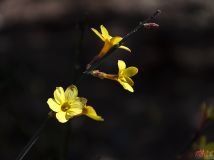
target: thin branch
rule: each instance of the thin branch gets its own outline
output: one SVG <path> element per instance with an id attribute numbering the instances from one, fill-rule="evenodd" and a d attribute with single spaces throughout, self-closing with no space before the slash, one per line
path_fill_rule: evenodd
<path id="1" fill-rule="evenodd" d="M 138 29 L 144 28 L 144 24 L 149 22 L 155 20 L 155 19 L 161 12 L 161 10 L 157 10 L 154 14 L 142 22 L 139 23 L 132 31 L 125 35 L 121 41 L 120 41 L 118 45 L 120 45 L 118 47 L 122 45 L 129 37 L 138 31 L 140 30 Z"/>
<path id="2" fill-rule="evenodd" d="M 47 123 L 50 118 L 50 116 L 48 116 L 44 121 L 40 127 L 36 132 L 34 135 L 23 149 L 20 153 L 16 159 L 17 160 L 23 160 L 23 159 L 33 146 L 37 141 L 38 140 L 41 133 L 44 129 Z"/>

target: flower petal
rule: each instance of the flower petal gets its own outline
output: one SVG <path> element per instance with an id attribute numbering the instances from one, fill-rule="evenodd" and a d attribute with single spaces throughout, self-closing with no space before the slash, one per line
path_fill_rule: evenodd
<path id="1" fill-rule="evenodd" d="M 74 105 L 73 107 L 68 110 L 67 110 L 66 114 L 66 118 L 69 119 L 75 116 L 81 115 L 83 110 L 83 108 L 80 108 L 76 106 L 76 108 Z"/>
<path id="2" fill-rule="evenodd" d="M 56 91 L 55 89 L 54 94 L 55 101 L 59 104 L 63 104 L 65 100 L 65 96 L 64 89 L 61 87 L 56 87 Z"/>
<path id="3" fill-rule="evenodd" d="M 64 123 L 68 121 L 69 119 L 66 118 L 66 112 L 60 112 L 56 113 L 56 118 L 57 118 L 59 122 Z"/>
<path id="4" fill-rule="evenodd" d="M 112 44 L 108 41 L 106 40 L 102 49 L 98 55 L 99 58 L 101 58 L 112 48 Z"/>
<path id="5" fill-rule="evenodd" d="M 104 120 L 100 115 L 99 117 L 93 107 L 89 106 L 85 106 L 83 112 L 83 114 L 95 120 L 100 121 L 104 121 Z"/>
<path id="6" fill-rule="evenodd" d="M 54 100 L 55 99 L 49 98 L 47 102 L 51 110 L 53 110 L 55 112 L 59 112 L 61 110 L 61 106 Z"/>
<path id="7" fill-rule="evenodd" d="M 100 26 L 102 35 L 104 39 L 110 39 L 111 38 L 106 28 L 102 25 Z"/>
<path id="8" fill-rule="evenodd" d="M 127 83 L 122 81 L 118 79 L 118 81 L 123 87 L 125 89 L 131 92 L 134 92 L 133 88 Z"/>
<path id="9" fill-rule="evenodd" d="M 66 89 L 65 94 L 65 100 L 68 101 L 73 99 L 78 96 L 78 90 L 76 86 L 75 85 L 71 85 Z"/>
<path id="10" fill-rule="evenodd" d="M 131 52 L 131 51 L 128 47 L 121 45 L 123 46 L 121 46 L 118 48 L 123 49 L 129 52 Z"/>
<path id="11" fill-rule="evenodd" d="M 110 39 L 111 44 L 115 45 L 119 43 L 123 38 L 118 36 L 116 37 L 114 37 Z"/>
<path id="12" fill-rule="evenodd" d="M 80 105 L 75 105 L 73 106 L 68 110 L 67 111 L 68 114 L 74 116 L 82 113 L 83 107 L 80 107 Z"/>
<path id="13" fill-rule="evenodd" d="M 126 68 L 126 65 L 124 61 L 120 60 L 118 60 L 118 65 L 119 73 Z"/>
<path id="14" fill-rule="evenodd" d="M 137 74 L 138 72 L 138 68 L 134 67 L 130 67 L 126 68 L 123 72 L 123 75 L 126 77 L 131 77 Z"/>
<path id="15" fill-rule="evenodd" d="M 135 85 L 134 84 L 133 80 L 131 78 L 127 77 L 125 77 L 126 82 L 131 86 Z"/>
<path id="16" fill-rule="evenodd" d="M 91 29 L 102 41 L 106 41 L 105 40 L 103 37 L 96 29 L 92 28 Z"/>
<path id="17" fill-rule="evenodd" d="M 78 105 L 85 106 L 87 102 L 87 99 L 82 97 L 77 97 L 71 101 L 68 101 L 69 104 L 72 108 L 72 105 Z"/>
<path id="18" fill-rule="evenodd" d="M 87 99 L 80 97 L 76 97 L 75 100 L 69 102 L 70 108 L 71 109 L 67 110 L 67 114 L 70 116 L 75 116 L 82 113 L 82 111 L 87 102 Z"/>
<path id="19" fill-rule="evenodd" d="M 82 97 L 78 97 L 81 103 L 85 106 L 87 102 L 87 99 Z"/>

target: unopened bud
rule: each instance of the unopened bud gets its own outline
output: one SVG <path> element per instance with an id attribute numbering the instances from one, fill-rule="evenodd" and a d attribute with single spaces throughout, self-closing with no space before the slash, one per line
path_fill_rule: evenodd
<path id="1" fill-rule="evenodd" d="M 159 27 L 159 25 L 155 23 L 146 23 L 145 22 L 144 27 L 148 29 L 153 29 L 154 27 L 154 29 Z"/>

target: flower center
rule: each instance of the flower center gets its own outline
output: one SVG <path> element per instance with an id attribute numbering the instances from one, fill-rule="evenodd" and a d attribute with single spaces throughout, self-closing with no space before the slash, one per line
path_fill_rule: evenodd
<path id="1" fill-rule="evenodd" d="M 118 79 L 119 79 L 123 82 L 127 82 L 125 76 L 124 77 L 121 73 L 121 75 L 119 75 Z"/>
<path id="2" fill-rule="evenodd" d="M 65 103 L 61 106 L 61 110 L 64 112 L 66 112 L 69 108 L 70 110 L 70 106 L 67 102 Z"/>

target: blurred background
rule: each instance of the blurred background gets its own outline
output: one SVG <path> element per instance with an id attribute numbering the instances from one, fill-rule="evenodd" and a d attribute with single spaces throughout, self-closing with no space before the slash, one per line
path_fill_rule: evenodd
<path id="1" fill-rule="evenodd" d="M 24 159 L 37 160 L 61 160 L 65 159 L 74 160 L 154 160 L 158 159 L 169 160 L 176 159 L 180 152 L 188 143 L 196 131 L 200 120 L 200 106 L 203 101 L 214 106 L 214 48 L 213 44 L 214 30 L 214 2 L 210 0 L 131 0 L 111 0 L 107 1 L 91 0 L 1 0 L 0 5 L 0 99 L 1 103 L 0 122 L 0 154 L 2 160 L 14 160 L 48 115 L 49 108 L 46 102 L 48 98 L 53 96 L 53 92 L 57 86 L 67 87 L 76 80 L 86 65 L 100 50 L 103 44 L 100 40 L 89 28 L 93 27 L 97 29 L 102 24 L 107 28 L 112 36 L 123 36 L 133 29 L 138 23 L 150 16 L 158 9 L 162 10 L 162 14 L 154 21 L 160 25 L 160 29 L 142 30 L 130 37 L 125 45 L 132 49 L 131 54 L 119 49 L 98 68 L 108 73 L 117 73 L 117 59 L 123 59 L 130 66 L 135 66 L 139 68 L 139 74 L 134 77 L 136 91 L 132 94 L 125 90 L 118 83 L 88 76 L 83 78 L 78 84 L 79 96 L 86 97 L 88 101 L 105 120 L 104 122 L 97 122 L 85 117 L 75 118 L 69 123 L 63 125 L 54 120 L 50 121 L 38 141 Z M 212 125 L 206 131 L 209 141 L 214 141 Z"/>

